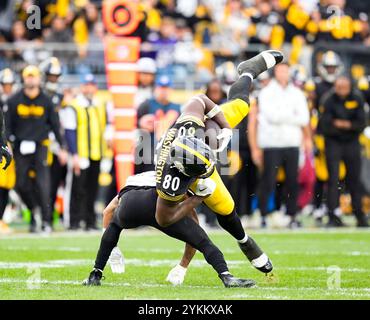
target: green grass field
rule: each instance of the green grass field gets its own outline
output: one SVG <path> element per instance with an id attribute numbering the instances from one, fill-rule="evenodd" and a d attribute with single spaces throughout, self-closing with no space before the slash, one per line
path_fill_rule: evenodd
<path id="1" fill-rule="evenodd" d="M 182 254 L 183 244 L 154 231 L 127 232 L 121 239 L 119 245 L 125 256 L 126 262 L 126 272 L 119 275 L 113 274 L 108 266 L 105 271 L 105 279 L 101 287 L 85 287 L 80 284 L 91 270 L 99 243 L 100 234 L 64 233 L 56 233 L 49 237 L 18 234 L 0 237 L 0 299 L 228 299 L 370 299 L 370 231 L 347 230 L 289 231 L 251 232 L 254 238 L 270 256 L 275 266 L 275 278 L 271 281 L 250 266 L 233 239 L 222 231 L 211 233 L 211 237 L 224 253 L 231 271 L 235 276 L 253 278 L 258 282 L 257 288 L 243 289 L 225 289 L 210 265 L 206 264 L 201 254 L 197 254 L 188 271 L 184 284 L 179 287 L 174 287 L 165 281 L 167 273 L 178 261 Z"/>

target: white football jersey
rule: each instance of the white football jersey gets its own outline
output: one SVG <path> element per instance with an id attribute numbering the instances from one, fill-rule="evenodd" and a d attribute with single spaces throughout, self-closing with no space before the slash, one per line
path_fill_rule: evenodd
<path id="1" fill-rule="evenodd" d="M 156 186 L 155 173 L 156 175 L 155 171 L 149 171 L 145 172 L 128 177 L 125 186 L 143 186 L 154 187 Z"/>

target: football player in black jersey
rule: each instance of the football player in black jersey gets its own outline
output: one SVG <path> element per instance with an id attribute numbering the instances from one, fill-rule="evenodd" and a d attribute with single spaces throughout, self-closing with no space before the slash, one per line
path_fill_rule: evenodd
<path id="1" fill-rule="evenodd" d="M 160 142 L 156 166 L 156 185 L 158 196 L 156 210 L 156 220 L 161 227 L 168 227 L 188 215 L 188 208 L 195 199 L 192 197 L 185 199 L 188 189 L 198 196 L 203 194 L 201 188 L 214 188 L 213 192 L 202 201 L 214 212 L 221 227 L 230 233 L 237 241 L 242 251 L 255 268 L 267 274 L 272 271 L 272 265 L 269 259 L 252 239 L 245 232 L 235 209 L 234 201 L 222 181 L 212 162 L 207 159 L 206 151 L 202 147 L 202 134 L 206 119 L 212 119 L 221 127 L 221 133 L 217 137 L 221 142 L 221 146 L 217 151 L 224 149 L 228 144 L 232 135 L 232 128 L 238 125 L 249 112 L 249 92 L 252 82 L 258 75 L 279 63 L 283 60 L 283 55 L 278 51 L 268 50 L 262 52 L 256 56 L 239 64 L 237 68 L 239 79 L 231 86 L 228 97 L 228 102 L 220 106 L 217 105 L 204 95 L 195 96 L 189 102 L 184 105 L 182 114 L 176 122 L 167 132 Z M 183 143 L 182 138 L 192 136 L 198 137 L 189 145 Z"/>
<path id="2" fill-rule="evenodd" d="M 326 95 L 332 90 L 336 79 L 345 71 L 343 63 L 338 55 L 333 51 L 329 50 L 322 55 L 322 58 L 317 67 L 318 76 L 314 78 L 314 93 L 312 98 L 313 104 L 313 123 L 317 123 L 319 118 L 323 112 L 321 103 Z M 315 155 L 315 170 L 316 178 L 314 190 L 315 198 L 314 196 L 313 203 L 314 206 L 313 215 L 318 226 L 322 226 L 322 220 L 327 210 L 327 207 L 325 202 L 328 177 L 328 172 L 326 164 L 325 149 L 325 145 L 324 138 L 321 131 L 321 128 L 316 126 L 314 135 Z M 340 167 L 340 180 L 343 180 L 345 176 L 345 167 L 343 162 L 341 160 Z"/>
<path id="3" fill-rule="evenodd" d="M 202 191 L 202 196 L 193 196 L 189 197 L 190 201 L 182 209 L 188 211 L 188 215 L 184 217 L 180 220 L 168 227 L 163 227 L 158 224 L 155 217 L 157 199 L 158 195 L 156 191 L 155 171 L 149 171 L 144 173 L 129 177 L 125 186 L 115 198 L 111 202 L 104 211 L 103 220 L 103 227 L 106 228 L 101 240 L 100 247 L 95 262 L 94 269 L 82 284 L 92 286 L 100 285 L 104 269 L 109 258 L 113 272 L 120 273 L 116 268 L 115 272 L 112 264 L 117 264 L 113 260 L 111 253 L 116 247 L 122 230 L 136 228 L 142 226 L 151 226 L 170 236 L 186 243 L 185 251 L 180 263 L 176 267 L 172 269 L 167 278 L 171 283 L 177 285 L 183 282 L 187 268 L 197 249 L 203 254 L 206 260 L 215 270 L 226 287 L 253 287 L 256 283 L 252 280 L 235 278 L 230 274 L 222 252 L 214 245 L 205 232 L 198 224 L 197 216 L 194 208 L 200 204 L 205 198 L 211 194 L 213 190 L 204 185 Z M 208 146 L 197 140 L 197 143 L 205 150 L 205 159 L 214 165 L 214 157 L 212 152 Z M 189 144 L 193 143 L 197 139 L 193 137 L 182 138 L 181 143 Z M 198 170 L 204 170 L 204 165 L 199 163 Z"/>
<path id="4" fill-rule="evenodd" d="M 232 198 L 214 167 L 215 159 L 213 153 L 198 136 L 203 137 L 204 121 L 208 118 L 216 121 L 223 130 L 217 138 L 221 140 L 221 146 L 218 151 L 224 149 L 228 144 L 232 136 L 231 128 L 235 127 L 249 113 L 249 89 L 254 78 L 283 60 L 282 54 L 277 51 L 268 50 L 263 52 L 255 57 L 243 62 L 238 66 L 239 80 L 234 83 L 230 89 L 228 102 L 219 107 L 204 95 L 194 96 L 184 107 L 184 112 L 177 121 L 168 131 L 162 139 L 160 143 L 156 167 L 156 190 L 158 195 L 155 210 L 155 222 L 151 223 L 164 232 L 169 230 L 182 221 L 203 201 L 216 215 L 221 226 L 237 239 L 240 247 L 255 268 L 265 273 L 272 272 L 272 265 L 269 259 L 258 246 L 251 237 L 247 236 L 235 211 L 235 206 Z M 95 266 L 85 284 L 100 284 L 103 269 L 113 248 L 117 244 L 120 232 L 124 226 L 117 227 L 111 223 L 104 234 L 107 239 L 102 243 Z M 204 248 L 199 249 L 199 245 L 192 240 L 198 238 L 196 229 L 187 224 L 179 227 L 180 232 L 189 232 L 189 241 L 182 239 L 204 253 Z M 227 270 L 218 274 L 226 286 L 228 281 L 234 279 Z M 103 249 L 104 242 L 108 243 L 107 248 Z M 188 192 L 192 192 L 193 196 L 187 197 Z M 137 205 L 139 201 L 133 202 Z"/>
<path id="5" fill-rule="evenodd" d="M 64 95 L 60 90 L 60 78 L 62 74 L 62 66 L 58 58 L 54 57 L 51 57 L 40 63 L 39 67 L 41 72 L 43 73 L 43 87 L 44 91 L 52 101 L 61 120 L 62 112 Z M 67 167 L 65 162 L 61 163 L 58 157 L 59 148 L 57 142 L 56 144 L 54 133 L 49 133 L 50 143 L 51 158 L 50 173 L 51 180 L 50 197 L 50 205 L 53 211 L 55 203 L 58 189 L 61 184 L 65 184 L 65 181 L 67 173 Z"/>

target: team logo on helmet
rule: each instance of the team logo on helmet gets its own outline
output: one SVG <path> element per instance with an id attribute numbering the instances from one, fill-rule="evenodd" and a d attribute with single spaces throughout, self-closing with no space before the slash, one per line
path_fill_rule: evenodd
<path id="1" fill-rule="evenodd" d="M 202 140 L 192 136 L 183 136 L 175 139 L 172 143 L 170 154 L 170 163 L 182 173 L 187 176 L 191 177 L 204 178 L 209 177 L 213 173 L 215 166 L 216 158 L 213 152 L 208 145 L 205 144 Z"/>

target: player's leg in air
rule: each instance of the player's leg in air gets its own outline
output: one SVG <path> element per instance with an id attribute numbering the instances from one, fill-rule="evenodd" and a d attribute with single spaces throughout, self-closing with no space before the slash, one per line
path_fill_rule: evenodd
<path id="1" fill-rule="evenodd" d="M 249 112 L 249 94 L 252 82 L 262 73 L 272 68 L 283 60 L 283 56 L 281 52 L 273 50 L 266 50 L 252 58 L 241 62 L 237 67 L 237 71 L 239 75 L 239 79 L 231 86 L 228 95 L 228 101 L 220 106 L 223 114 L 231 128 L 235 128 L 247 115 Z"/>
<path id="2" fill-rule="evenodd" d="M 267 50 L 256 56 L 239 64 L 238 68 L 239 78 L 230 88 L 228 102 L 220 107 L 214 104 L 211 100 L 204 96 L 197 96 L 191 99 L 184 107 L 184 111 L 176 123 L 167 133 L 163 140 L 156 167 L 157 175 L 157 190 L 159 195 L 156 216 L 158 223 L 163 226 L 169 225 L 179 220 L 186 213 L 182 210 L 184 193 L 190 188 L 196 195 L 199 188 L 199 182 L 203 182 L 206 177 L 207 182 L 215 185 L 215 191 L 203 201 L 210 209 L 216 213 L 219 224 L 237 240 L 242 251 L 255 268 L 265 273 L 272 272 L 272 263 L 250 236 L 246 235 L 236 211 L 234 202 L 216 170 L 214 170 L 208 175 L 209 170 L 199 171 L 188 165 L 184 169 L 184 162 L 188 161 L 189 156 L 172 162 L 168 160 L 172 145 L 199 158 L 200 163 L 206 152 L 205 148 L 199 152 L 196 147 L 183 146 L 185 140 L 179 143 L 183 136 L 188 137 L 198 130 L 204 129 L 204 118 L 213 119 L 221 128 L 221 133 L 218 137 L 221 141 L 221 147 L 216 151 L 222 151 L 228 144 L 232 136 L 231 128 L 239 124 L 249 111 L 249 92 L 253 78 L 284 60 L 282 54 L 277 51 Z M 201 142 L 189 141 L 194 145 L 200 146 Z"/>
<path id="3" fill-rule="evenodd" d="M 196 249 L 203 253 L 206 260 L 215 270 L 226 287 L 251 287 L 255 285 L 254 280 L 241 279 L 233 277 L 230 273 L 222 253 L 211 241 L 205 232 L 197 223 L 195 216 L 194 207 L 190 209 L 190 214 L 168 227 L 161 227 L 157 222 L 155 216 L 157 196 L 156 190 L 154 186 L 136 186 L 126 186 L 115 199 L 109 204 L 105 213 L 103 222 L 105 227 L 109 223 L 103 235 L 93 270 L 84 282 L 85 285 L 100 285 L 104 268 L 108 260 L 112 250 L 116 247 L 120 234 L 123 229 L 129 229 L 147 225 L 154 227 L 168 235 L 179 240 L 183 241 L 187 244 L 180 264 L 182 268 L 186 269 L 194 255 Z M 194 200 L 192 204 L 197 205 L 202 202 L 203 197 L 193 196 Z"/>
<path id="4" fill-rule="evenodd" d="M 217 219 L 221 227 L 230 233 L 237 241 L 241 250 L 252 264 L 256 268 L 262 272 L 267 273 L 271 272 L 273 268 L 272 264 L 267 256 L 259 247 L 253 239 L 245 233 L 238 215 L 235 209 L 235 204 L 230 194 L 221 179 L 216 169 L 210 178 L 216 183 L 216 188 L 214 193 L 203 202 L 217 214 Z M 283 56 L 279 51 L 267 50 L 250 59 L 243 62 L 238 65 L 237 70 L 239 78 L 231 87 L 228 96 L 228 102 L 222 105 L 221 108 L 223 114 L 232 129 L 242 121 L 249 111 L 249 93 L 252 82 L 260 74 L 275 66 L 283 60 Z"/>
<path id="5" fill-rule="evenodd" d="M 268 273 L 272 271 L 272 264 L 268 258 L 263 252 L 252 238 L 246 234 L 243 228 L 239 217 L 235 209 L 235 204 L 230 194 L 221 179 L 217 171 L 215 171 L 210 178 L 216 183 L 216 188 L 214 193 L 203 202 L 217 214 L 217 219 L 221 227 L 230 233 L 238 242 L 240 248 L 254 267 L 263 272 Z M 280 63 L 283 59 L 283 55 L 278 51 L 269 50 L 263 52 L 256 56 L 239 64 L 237 68 L 239 79 L 231 86 L 228 97 L 228 101 L 220 107 L 223 114 L 232 129 L 242 121 L 249 111 L 249 93 L 252 82 L 260 74 Z"/>

